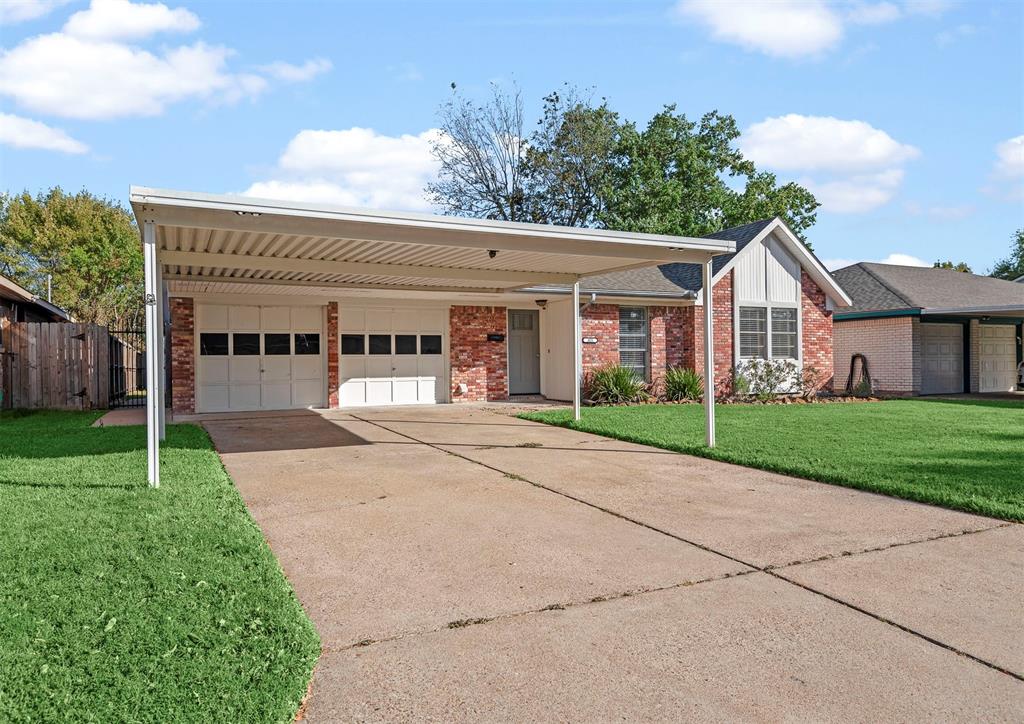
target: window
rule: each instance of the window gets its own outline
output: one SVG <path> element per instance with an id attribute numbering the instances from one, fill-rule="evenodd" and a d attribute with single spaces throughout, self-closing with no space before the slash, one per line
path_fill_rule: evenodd
<path id="1" fill-rule="evenodd" d="M 257 333 L 233 333 L 233 354 L 236 356 L 251 356 L 260 354 L 260 335 Z"/>
<path id="2" fill-rule="evenodd" d="M 440 355 L 442 352 L 442 339 L 441 335 L 421 335 L 420 340 L 420 352 L 424 355 Z"/>
<path id="3" fill-rule="evenodd" d="M 647 379 L 648 333 L 646 307 L 619 307 L 619 349 L 620 365 L 629 368 L 642 379 Z"/>
<path id="4" fill-rule="evenodd" d="M 226 356 L 228 353 L 228 333 L 200 333 L 200 356 Z"/>
<path id="5" fill-rule="evenodd" d="M 320 337 L 319 333 L 296 333 L 294 336 L 294 347 L 296 355 L 320 355 Z"/>
<path id="6" fill-rule="evenodd" d="M 758 358 L 767 359 L 767 307 L 739 307 L 739 339 L 740 357 L 745 359 Z"/>
<path id="7" fill-rule="evenodd" d="M 395 353 L 398 355 L 415 355 L 417 352 L 417 339 L 416 335 L 395 335 Z"/>
<path id="8" fill-rule="evenodd" d="M 369 355 L 391 355 L 391 335 L 379 334 L 369 334 Z"/>
<path id="9" fill-rule="evenodd" d="M 533 311 L 522 311 L 512 310 L 510 313 L 510 326 L 512 330 L 521 331 L 532 331 L 534 327 L 534 319 L 536 315 Z"/>
<path id="10" fill-rule="evenodd" d="M 361 355 L 365 354 L 365 337 L 361 334 L 341 334 L 341 355 Z"/>
<path id="11" fill-rule="evenodd" d="M 264 355 L 287 355 L 291 354 L 291 335 L 286 333 L 264 333 Z"/>
<path id="12" fill-rule="evenodd" d="M 794 359 L 798 358 L 797 310 L 793 308 L 771 308 L 771 355 L 773 359 Z"/>

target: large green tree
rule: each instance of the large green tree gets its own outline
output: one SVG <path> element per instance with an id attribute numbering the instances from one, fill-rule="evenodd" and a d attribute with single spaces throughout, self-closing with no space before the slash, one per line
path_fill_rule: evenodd
<path id="1" fill-rule="evenodd" d="M 973 273 L 971 268 L 967 263 L 962 261 L 954 264 L 950 259 L 945 261 L 937 261 L 933 263 L 933 268 L 952 270 L 965 273 Z"/>
<path id="2" fill-rule="evenodd" d="M 733 117 L 712 112 L 693 122 L 668 105 L 642 128 L 620 117 L 603 99 L 599 104 L 569 85 L 544 97 L 541 119 L 530 134 L 524 127 L 523 101 L 518 91 L 507 95 L 495 89 L 486 103 L 476 104 L 456 94 L 441 108 L 441 136 L 433 148 L 441 167 L 439 180 L 426 188 L 433 202 L 450 214 L 632 231 L 697 236 L 760 219 L 781 216 L 800 237 L 815 221 L 818 202 L 808 190 L 794 183 L 779 184 L 774 174 L 758 171 L 737 147 L 740 133 Z"/>
<path id="3" fill-rule="evenodd" d="M 997 261 L 991 273 L 993 277 L 1010 280 L 1015 280 L 1024 275 L 1024 229 L 1018 229 L 1014 234 L 1009 255 L 1005 258 Z"/>
<path id="4" fill-rule="evenodd" d="M 45 297 L 48 274 L 52 277 L 53 302 L 66 310 L 77 320 L 119 326 L 137 325 L 141 318 L 143 286 L 143 263 L 138 231 L 132 216 L 117 203 L 83 191 L 69 195 L 58 187 L 34 197 L 27 192 L 0 197 L 0 271 L 39 296 Z"/>

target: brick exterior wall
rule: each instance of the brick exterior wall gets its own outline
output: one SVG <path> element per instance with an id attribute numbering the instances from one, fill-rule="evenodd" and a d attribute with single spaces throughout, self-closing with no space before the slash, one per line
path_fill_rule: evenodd
<path id="1" fill-rule="evenodd" d="M 339 409 L 340 380 L 339 371 L 339 354 L 338 317 L 339 311 L 337 302 L 330 302 L 327 306 L 327 335 L 326 333 L 328 366 L 327 373 L 328 395 L 328 409 Z"/>
<path id="2" fill-rule="evenodd" d="M 892 317 L 884 318 L 838 321 L 833 326 L 834 390 L 843 392 L 848 377 L 852 355 L 858 353 L 865 355 L 875 392 L 880 394 L 901 395 L 919 394 L 921 383 L 921 348 L 919 322 L 915 317 Z"/>
<path id="3" fill-rule="evenodd" d="M 452 306 L 450 310 L 450 342 L 451 398 L 453 402 L 470 401 L 495 401 L 508 399 L 507 342 L 489 342 L 486 337 L 490 333 L 507 334 L 507 309 L 502 306 Z M 465 393 L 459 391 L 460 384 L 465 384 L 467 389 Z"/>
<path id="4" fill-rule="evenodd" d="M 980 354 L 981 350 L 980 335 L 980 320 L 976 319 L 971 319 L 969 323 L 969 339 L 968 343 L 969 347 L 969 392 L 976 393 L 980 391 Z"/>
<path id="5" fill-rule="evenodd" d="M 582 344 L 583 369 L 585 374 L 592 370 L 619 363 L 619 306 L 610 304 L 594 304 L 585 309 L 581 315 L 581 325 L 582 337 L 596 337 L 598 341 L 594 344 Z"/>
<path id="6" fill-rule="evenodd" d="M 656 307 L 648 307 L 648 313 L 650 340 L 650 360 L 652 376 L 655 380 L 665 369 L 683 365 L 687 352 L 693 345 L 692 307 Z"/>
<path id="7" fill-rule="evenodd" d="M 714 369 L 716 396 L 723 396 L 730 393 L 734 366 L 733 303 L 733 272 L 731 271 L 714 284 L 712 297 L 714 320 L 713 328 L 715 352 Z M 684 321 L 686 325 L 683 335 L 692 334 L 693 342 L 690 352 L 683 356 L 683 365 L 704 374 L 703 315 L 703 305 L 695 305 L 689 308 L 690 314 Z"/>
<path id="8" fill-rule="evenodd" d="M 194 321 L 194 302 L 192 298 L 171 297 L 169 301 L 171 330 L 170 335 L 171 357 L 172 413 L 191 414 L 195 412 L 195 344 Z"/>
<path id="9" fill-rule="evenodd" d="M 819 389 L 833 390 L 833 368 L 834 364 L 833 349 L 833 327 L 832 312 L 826 309 L 826 295 L 805 271 L 801 271 L 801 312 L 802 328 L 801 333 L 802 359 L 804 368 L 815 367 L 820 375 Z"/>

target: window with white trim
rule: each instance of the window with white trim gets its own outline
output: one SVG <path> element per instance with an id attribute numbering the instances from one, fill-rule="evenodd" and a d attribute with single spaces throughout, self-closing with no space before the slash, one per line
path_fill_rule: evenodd
<path id="1" fill-rule="evenodd" d="M 619 307 L 619 362 L 621 366 L 631 369 L 641 379 L 647 379 L 648 361 L 648 324 L 646 307 Z"/>
<path id="2" fill-rule="evenodd" d="M 741 359 L 799 359 L 798 310 L 794 307 L 758 306 L 740 306 L 738 315 L 739 329 L 739 355 Z"/>

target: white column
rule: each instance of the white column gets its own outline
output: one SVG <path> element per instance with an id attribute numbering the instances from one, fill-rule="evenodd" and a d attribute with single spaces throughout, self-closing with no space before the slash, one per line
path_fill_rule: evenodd
<path id="1" fill-rule="evenodd" d="M 703 265 L 702 273 L 704 322 L 703 326 L 704 334 L 704 401 L 706 421 L 706 445 L 710 448 L 715 447 L 715 385 L 713 319 L 713 297 L 712 286 L 713 270 L 712 265 L 713 259 L 709 256 Z"/>
<path id="2" fill-rule="evenodd" d="M 573 407 L 574 420 L 579 421 L 581 416 L 580 410 L 581 402 L 582 370 L 582 349 L 580 307 L 580 284 L 578 278 L 573 285 L 573 298 L 572 302 L 573 314 L 573 354 L 574 364 Z"/>
<path id="3" fill-rule="evenodd" d="M 166 352 L 164 294 L 164 284 L 162 270 L 162 265 L 157 257 L 156 264 L 157 276 L 158 344 L 157 348 L 159 372 L 158 379 L 158 417 L 159 437 L 161 441 L 166 440 L 165 402 L 167 385 Z"/>
<path id="4" fill-rule="evenodd" d="M 152 221 L 145 221 L 143 227 L 146 339 L 146 377 L 147 391 L 146 398 L 147 420 L 147 480 L 151 487 L 159 487 L 159 384 L 158 347 L 157 338 L 159 333 L 157 265 L 155 227 Z"/>

